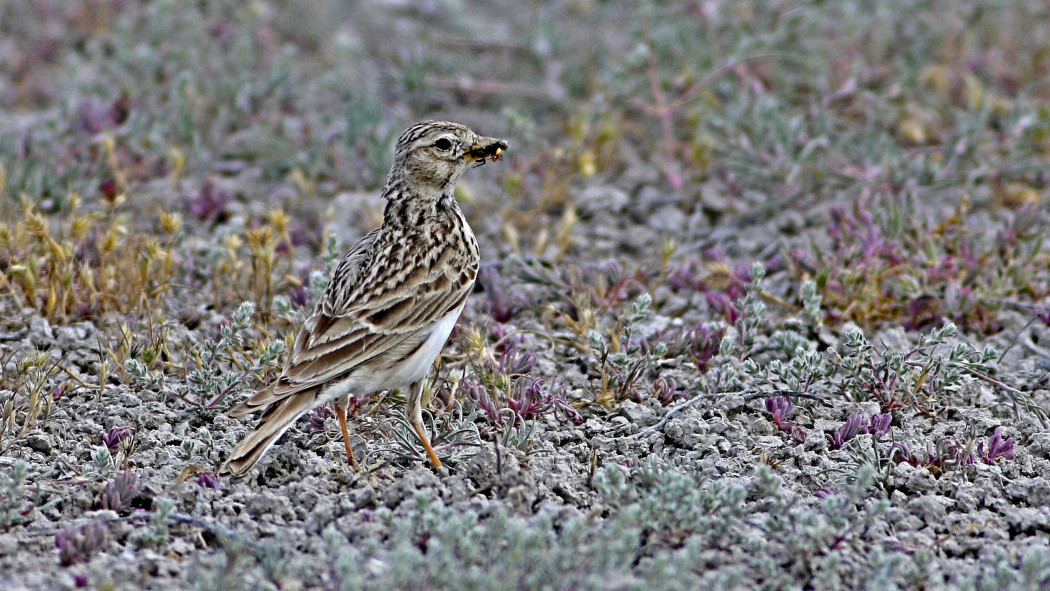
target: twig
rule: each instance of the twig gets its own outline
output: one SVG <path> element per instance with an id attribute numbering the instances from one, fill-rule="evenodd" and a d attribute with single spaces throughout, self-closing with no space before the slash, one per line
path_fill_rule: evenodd
<path id="1" fill-rule="evenodd" d="M 1004 383 L 978 371 L 965 365 L 959 364 L 957 366 L 977 378 L 1013 394 L 1025 396 L 1025 392 L 1013 387 L 1009 386 Z"/>
<path id="2" fill-rule="evenodd" d="M 28 327 L 27 327 L 15 333 L 0 335 L 0 341 L 16 341 L 21 340 L 25 338 L 29 331 Z"/>
<path id="3" fill-rule="evenodd" d="M 637 439 L 649 434 L 660 429 L 665 425 L 677 414 L 701 400 L 717 397 L 746 393 L 748 390 L 733 392 L 723 392 L 707 395 L 698 395 L 679 404 L 667 412 L 661 420 L 655 424 L 633 435 L 626 437 L 626 439 Z"/>
<path id="4" fill-rule="evenodd" d="M 650 53 L 647 72 L 654 103 L 651 108 L 660 121 L 662 132 L 665 155 L 666 159 L 664 163 L 663 170 L 666 179 L 676 191 L 681 189 L 683 181 L 679 163 L 676 158 L 677 147 L 674 135 L 673 126 L 674 109 L 668 106 L 656 69 L 655 59 Z"/>
<path id="5" fill-rule="evenodd" d="M 757 55 L 738 60 L 732 59 L 708 72 L 705 76 L 677 96 L 674 100 L 669 101 L 659 78 L 654 55 L 650 54 L 647 64 L 647 75 L 653 102 L 647 103 L 639 99 L 633 99 L 628 102 L 638 107 L 645 113 L 656 117 L 660 123 L 664 156 L 665 160 L 662 169 L 666 180 L 676 191 L 681 189 L 684 182 L 681 163 L 677 158 L 678 144 L 674 134 L 675 124 L 675 113 L 691 100 L 695 94 L 708 85 L 715 78 L 728 71 L 733 71 L 744 63 L 769 57 L 776 54 Z"/>
<path id="6" fill-rule="evenodd" d="M 811 399 L 826 404 L 826 401 L 822 397 L 812 394 L 790 390 L 774 390 L 770 391 L 764 391 L 758 392 L 745 396 L 745 400 L 752 400 L 760 398 L 766 398 L 775 396 L 779 396 Z M 740 393 L 747 392 L 746 390 Z"/>
<path id="7" fill-rule="evenodd" d="M 1024 344 L 1031 350 L 1046 357 L 1050 357 L 1046 352 L 1038 349 L 1030 340 L 1030 336 L 1026 335 L 1027 330 L 1039 317 L 1034 315 L 1023 327 L 1021 327 L 1011 340 L 1009 344 L 1003 351 L 997 360 L 1000 364 L 1009 351 L 1015 346 L 1022 335 L 1025 335 L 1028 340 Z"/>
<path id="8" fill-rule="evenodd" d="M 1045 358 L 1050 359 L 1050 352 L 1043 348 L 1038 346 L 1033 342 L 1030 334 L 1026 334 L 1024 339 L 1022 342 L 1025 347 L 1030 351 L 1040 356 Z"/>

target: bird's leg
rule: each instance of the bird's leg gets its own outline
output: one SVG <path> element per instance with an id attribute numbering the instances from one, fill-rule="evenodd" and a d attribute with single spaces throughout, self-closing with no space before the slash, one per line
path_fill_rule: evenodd
<path id="1" fill-rule="evenodd" d="M 350 441 L 350 437 L 346 415 L 346 412 L 349 401 L 349 396 L 345 399 L 334 402 L 336 414 L 340 424 L 349 464 L 354 467 L 356 464 Z"/>
<path id="2" fill-rule="evenodd" d="M 423 380 L 411 384 L 410 388 L 406 413 L 410 422 L 426 451 L 430 460 L 435 468 L 441 468 L 442 464 L 438 458 L 430 443 L 423 425 L 421 401 L 423 392 Z"/>

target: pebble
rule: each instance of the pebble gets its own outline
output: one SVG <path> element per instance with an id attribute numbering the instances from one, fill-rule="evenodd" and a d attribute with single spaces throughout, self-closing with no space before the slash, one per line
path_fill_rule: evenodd
<path id="1" fill-rule="evenodd" d="M 35 431 L 27 434 L 25 441 L 28 446 L 33 450 L 41 453 L 45 455 L 50 455 L 52 450 L 52 442 L 50 436 L 40 431 Z"/>

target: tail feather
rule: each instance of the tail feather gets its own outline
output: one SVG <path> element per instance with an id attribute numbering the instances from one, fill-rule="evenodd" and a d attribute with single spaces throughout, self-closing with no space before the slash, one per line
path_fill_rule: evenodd
<path id="1" fill-rule="evenodd" d="M 219 471 L 219 475 L 244 476 L 294 423 L 300 417 L 314 408 L 317 404 L 317 389 L 302 392 L 275 403 L 263 416 L 255 430 L 237 445 Z"/>
<path id="2" fill-rule="evenodd" d="M 241 402 L 229 411 L 229 416 L 236 418 L 242 416 L 261 410 L 270 410 L 266 408 L 272 404 L 281 402 L 276 395 L 277 384 L 281 381 L 278 379 Z"/>

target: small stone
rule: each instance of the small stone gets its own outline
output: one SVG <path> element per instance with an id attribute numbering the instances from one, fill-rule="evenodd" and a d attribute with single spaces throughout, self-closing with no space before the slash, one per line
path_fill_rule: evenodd
<path id="1" fill-rule="evenodd" d="M 258 519 L 264 515 L 274 522 L 279 523 L 283 523 L 284 518 L 291 514 L 289 504 L 289 500 L 285 497 L 266 491 L 258 494 L 248 500 L 245 505 L 245 511 L 250 515 Z"/>
<path id="2" fill-rule="evenodd" d="M 965 512 L 971 512 L 976 510 L 981 504 L 985 495 L 985 491 L 972 484 L 964 483 L 957 488 L 953 496 L 957 503 L 957 510 Z"/>
<path id="3" fill-rule="evenodd" d="M 58 349 L 64 351 L 73 351 L 83 347 L 87 342 L 88 332 L 83 324 L 70 326 L 62 326 L 54 328 L 54 346 Z"/>
<path id="4" fill-rule="evenodd" d="M 401 503 L 411 500 L 418 494 L 441 489 L 441 481 L 430 468 L 421 465 L 405 473 L 382 493 L 382 503 L 392 509 L 398 507 Z M 435 493 L 430 496 L 439 496 Z"/>
<path id="5" fill-rule="evenodd" d="M 1020 479 L 1007 485 L 1005 492 L 1014 500 L 1030 506 L 1043 506 L 1050 502 L 1050 481 L 1041 477 Z"/>
<path id="6" fill-rule="evenodd" d="M 943 520 L 947 512 L 948 507 L 954 505 L 954 500 L 938 495 L 925 495 L 912 499 L 908 504 L 908 510 L 913 514 L 919 517 L 929 524 L 936 523 Z"/>
<path id="7" fill-rule="evenodd" d="M 898 327 L 894 327 L 879 333 L 874 341 L 879 343 L 889 351 L 906 351 L 915 345 L 909 337 L 907 332 L 902 328 Z"/>
<path id="8" fill-rule="evenodd" d="M 923 493 L 934 490 L 935 484 L 935 480 L 932 474 L 926 468 L 913 466 L 905 462 L 903 462 L 894 466 L 894 473 L 904 484 L 905 488 L 912 491 Z"/>
<path id="9" fill-rule="evenodd" d="M 581 499 L 574 488 L 561 483 L 558 483 L 553 486 L 552 492 L 569 504 L 572 505 L 579 506 L 582 504 Z"/>
<path id="10" fill-rule="evenodd" d="M 1032 535 L 1038 532 L 1047 530 L 1050 526 L 1050 508 L 1044 507 L 1019 507 L 1010 505 L 1003 508 L 1004 520 L 1009 529 L 1028 535 Z"/>
<path id="11" fill-rule="evenodd" d="M 665 205 L 655 210 L 649 217 L 648 222 L 650 228 L 661 228 L 670 235 L 677 235 L 682 233 L 685 225 L 685 218 L 677 205 Z"/>
<path id="12" fill-rule="evenodd" d="M 788 235 L 793 235 L 801 233 L 805 227 L 805 220 L 801 213 L 790 210 L 784 210 L 775 222 L 776 228 L 780 233 Z"/>
<path id="13" fill-rule="evenodd" d="M 874 401 L 869 402 L 861 402 L 857 404 L 859 414 L 866 418 L 869 418 L 874 415 L 879 414 L 881 409 L 879 403 Z"/>
<path id="14" fill-rule="evenodd" d="M 35 431 L 27 435 L 26 440 L 26 444 L 33 450 L 41 453 L 45 455 L 50 455 L 52 450 L 52 443 L 48 435 L 39 431 Z"/>
<path id="15" fill-rule="evenodd" d="M 625 400 L 621 405 L 618 413 L 632 423 L 640 425 L 647 425 L 653 415 L 652 409 L 630 400 Z"/>
<path id="16" fill-rule="evenodd" d="M 131 408 L 140 406 L 142 402 L 139 396 L 135 394 L 129 392 L 125 392 L 120 394 L 120 402 L 123 408 Z"/>
<path id="17" fill-rule="evenodd" d="M 53 335 L 52 328 L 49 322 L 43 317 L 35 316 L 29 319 L 29 328 L 28 337 L 30 341 L 36 348 L 41 350 L 49 348 L 52 343 Z"/>
<path id="18" fill-rule="evenodd" d="M 1033 434 L 1029 439 L 1028 449 L 1033 455 L 1044 458 L 1050 458 L 1050 432 L 1038 432 Z"/>
<path id="19" fill-rule="evenodd" d="M 707 431 L 717 434 L 721 434 L 725 433 L 731 429 L 730 423 L 726 420 L 720 417 L 715 417 L 710 420 Z"/>
<path id="20" fill-rule="evenodd" d="M 804 449 L 808 452 L 825 452 L 828 448 L 828 443 L 823 431 L 814 428 L 808 431 L 804 442 Z"/>

